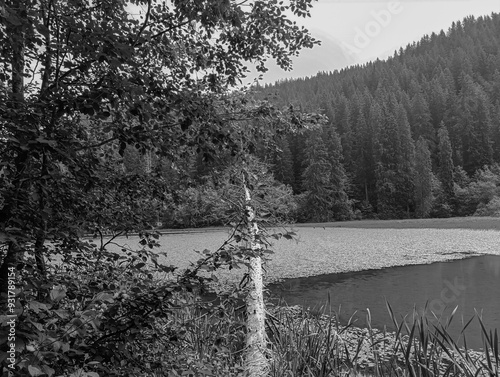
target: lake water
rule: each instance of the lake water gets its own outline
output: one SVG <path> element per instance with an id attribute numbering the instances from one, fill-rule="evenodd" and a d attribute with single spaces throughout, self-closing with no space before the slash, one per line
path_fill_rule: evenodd
<path id="1" fill-rule="evenodd" d="M 341 306 L 339 320 L 345 324 L 354 312 L 355 325 L 361 327 L 366 325 L 367 307 L 371 310 L 372 326 L 382 329 L 386 326 L 388 330 L 394 330 L 394 326 L 388 312 L 385 301 L 389 302 L 399 322 L 407 314 L 410 319 L 415 308 L 421 314 L 425 306 L 443 319 L 448 319 L 453 309 L 459 307 L 448 330 L 457 341 L 464 323 L 474 316 L 475 310 L 481 314 L 487 329 L 500 329 L 500 256 L 486 255 L 466 259 L 422 265 L 414 265 L 356 272 L 332 274 L 304 278 L 288 279 L 278 285 L 269 285 L 272 297 L 281 297 L 290 305 L 298 305 L 319 309 L 320 305 L 325 305 L 330 294 L 332 310 L 338 311 Z M 479 322 L 475 318 L 465 332 L 468 347 L 478 349 L 482 347 Z M 435 323 L 435 318 L 428 312 L 427 317 Z"/>

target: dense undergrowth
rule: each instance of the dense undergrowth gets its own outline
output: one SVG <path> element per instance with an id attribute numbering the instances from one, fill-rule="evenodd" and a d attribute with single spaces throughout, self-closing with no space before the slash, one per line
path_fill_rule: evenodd
<path id="1" fill-rule="evenodd" d="M 388 304 L 397 332 L 388 333 L 372 328 L 370 318 L 366 329 L 355 328 L 351 323 L 342 326 L 334 316 L 302 309 L 298 307 L 270 306 L 266 324 L 269 340 L 268 354 L 271 361 L 270 377 L 291 376 L 323 377 L 344 376 L 392 376 L 397 377 L 420 376 L 498 376 L 500 369 L 497 331 L 487 331 L 479 317 L 470 320 L 480 322 L 485 351 L 480 352 L 461 347 L 446 330 L 453 319 L 435 326 L 429 323 L 429 316 L 423 313 L 416 314 L 411 318 L 399 324 Z M 188 370 L 163 370 L 155 375 L 230 376 L 241 376 L 241 355 L 243 344 L 244 320 L 237 301 L 228 297 L 207 311 L 207 303 L 195 303 L 189 308 L 184 308 L 176 314 L 175 320 L 187 325 L 185 336 L 175 346 L 184 356 L 180 365 L 189 366 Z"/>

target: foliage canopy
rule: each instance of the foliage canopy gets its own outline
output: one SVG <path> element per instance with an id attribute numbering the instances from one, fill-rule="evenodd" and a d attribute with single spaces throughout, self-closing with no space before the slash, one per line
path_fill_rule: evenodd
<path id="1" fill-rule="evenodd" d="M 8 0 L 0 3 L 0 229 L 2 235 L 0 281 L 3 309 L 9 283 L 7 278 L 9 269 L 15 269 L 18 275 L 15 313 L 23 324 L 17 340 L 18 358 L 15 368 L 22 375 L 53 375 L 77 373 L 90 376 L 145 372 L 153 370 L 150 364 L 138 365 L 136 356 L 146 354 L 133 345 L 137 337 L 147 337 L 176 340 L 183 331 L 162 322 L 182 300 L 179 295 L 200 283 L 193 271 L 164 284 L 158 283 L 151 272 L 171 274 L 174 269 L 160 264 L 150 250 L 156 246 L 152 233 L 142 233 L 140 251 L 123 249 L 121 253 L 109 253 L 106 247 L 117 235 L 151 226 L 150 204 L 169 199 L 164 178 L 153 174 L 147 176 L 123 174 L 122 157 L 128 146 L 175 162 L 198 153 L 206 162 L 225 155 L 241 156 L 255 148 L 257 143 L 316 118 L 306 119 L 293 109 L 281 111 L 265 102 L 251 102 L 246 95 L 232 92 L 248 71 L 247 65 L 254 65 L 263 73 L 267 59 L 273 59 L 284 69 L 290 69 L 290 57 L 318 42 L 285 15 L 304 17 L 309 15 L 311 0 L 269 1 L 207 0 L 203 1 L 109 0 L 90 2 L 75 0 Z M 102 244 L 94 245 L 81 240 L 84 230 L 94 229 Z M 112 239 L 104 237 L 104 230 L 112 233 Z"/>

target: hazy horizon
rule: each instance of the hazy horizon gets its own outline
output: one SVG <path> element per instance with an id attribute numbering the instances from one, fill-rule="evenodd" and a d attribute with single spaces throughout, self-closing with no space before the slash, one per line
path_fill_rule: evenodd
<path id="1" fill-rule="evenodd" d="M 264 74 L 260 84 L 273 83 L 280 80 L 310 76 L 315 76 L 318 72 L 339 70 L 352 65 L 362 64 L 378 59 L 382 60 L 393 55 L 395 51 L 421 39 L 424 35 L 437 34 L 442 30 L 447 31 L 453 22 L 460 21 L 469 16 L 480 17 L 500 12 L 500 0 L 430 0 L 426 1 L 416 0 L 385 1 L 371 0 L 320 0 L 314 3 L 310 18 L 297 20 L 303 25 L 308 28 L 313 36 L 322 41 L 321 46 L 303 50 L 298 58 L 294 58 L 293 70 L 287 72 L 280 69 L 271 60 L 268 64 L 269 71 Z M 249 84 L 259 75 L 252 73 L 244 82 Z"/>

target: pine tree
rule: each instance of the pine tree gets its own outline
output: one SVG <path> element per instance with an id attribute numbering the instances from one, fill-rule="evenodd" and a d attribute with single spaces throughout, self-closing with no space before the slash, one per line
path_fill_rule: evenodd
<path id="1" fill-rule="evenodd" d="M 377 212 L 381 218 L 389 218 L 398 217 L 400 210 L 397 205 L 397 201 L 395 197 L 397 193 L 398 166 L 397 168 L 398 155 L 401 149 L 400 139 L 398 133 L 398 127 L 394 114 L 388 106 L 388 103 L 384 103 L 381 113 L 380 129 L 377 135 L 376 151 L 377 161 L 377 168 L 376 172 L 377 180 L 376 184 L 377 202 Z"/>
<path id="2" fill-rule="evenodd" d="M 396 119 L 398 127 L 398 133 L 400 140 L 401 149 L 397 157 L 399 185 L 397 195 L 400 201 L 400 205 L 406 210 L 406 216 L 410 217 L 410 210 L 413 200 L 413 192 L 414 190 L 413 183 L 415 151 L 415 146 L 411 135 L 411 131 L 406 112 L 402 105 L 398 105 L 396 111 Z"/>
<path id="3" fill-rule="evenodd" d="M 460 93 L 460 110 L 459 122 L 462 139 L 462 159 L 464 169 L 470 176 L 485 165 L 491 164 L 493 155 L 492 144 L 490 106 L 488 98 L 486 94 L 480 86 L 469 76 L 464 75 L 462 89 Z"/>
<path id="4" fill-rule="evenodd" d="M 448 200 L 453 197 L 454 189 L 453 179 L 453 175 L 454 167 L 452 157 L 452 150 L 451 143 L 449 137 L 448 132 L 443 122 L 442 122 L 438 131 L 438 177 L 442 185 L 443 190 L 445 195 Z"/>
<path id="5" fill-rule="evenodd" d="M 383 113 L 380 132 L 378 133 L 377 164 L 377 209 L 379 214 L 383 217 L 387 218 L 409 216 L 410 208 L 413 201 L 413 180 L 414 146 L 409 125 L 404 108 L 397 103 L 393 95 L 391 95 L 391 99 L 384 104 Z"/>
<path id="6" fill-rule="evenodd" d="M 345 155 L 348 156 L 350 155 L 351 147 L 351 141 L 350 137 L 351 133 L 350 110 L 348 101 L 345 96 L 341 96 L 337 103 L 335 110 L 335 116 L 333 124 L 341 137 L 342 147 Z"/>
<path id="7" fill-rule="evenodd" d="M 410 119 L 413 132 L 414 139 L 418 140 L 419 137 L 422 136 L 429 141 L 434 141 L 435 137 L 434 130 L 431 123 L 431 116 L 428 104 L 422 92 L 418 92 L 411 100 L 411 115 Z"/>
<path id="8" fill-rule="evenodd" d="M 431 117 L 431 121 L 435 129 L 437 129 L 442 121 L 445 113 L 446 99 L 446 93 L 436 78 L 429 84 L 429 90 L 428 94 L 429 98 L 429 110 Z"/>
<path id="9" fill-rule="evenodd" d="M 310 220 L 319 222 L 335 220 L 344 220 L 352 217 L 352 213 L 349 200 L 346 192 L 348 183 L 347 177 L 341 161 L 342 157 L 342 150 L 339 136 L 332 127 L 326 130 L 314 130 L 309 136 L 306 142 L 306 167 L 303 174 L 303 186 L 307 193 L 306 200 L 306 205 L 308 216 Z"/>
<path id="10" fill-rule="evenodd" d="M 306 147 L 306 138 L 302 135 L 292 135 L 289 140 L 289 145 L 292 156 L 293 177 L 293 181 L 292 186 L 294 193 L 298 194 L 303 192 L 305 189 L 303 183 L 303 174 L 304 170 L 307 165 L 305 153 Z"/>
<path id="11" fill-rule="evenodd" d="M 431 155 L 426 140 L 421 136 L 416 143 L 415 164 L 414 186 L 415 200 L 415 206 L 416 216 L 420 218 L 428 217 L 432 207 L 432 203 L 433 199 L 432 194 L 432 170 Z"/>
<path id="12" fill-rule="evenodd" d="M 277 148 L 279 149 L 274 152 L 272 164 L 272 171 L 276 179 L 281 182 L 287 185 L 293 186 L 294 180 L 292 155 L 288 141 L 285 137 L 277 142 Z"/>
<path id="13" fill-rule="evenodd" d="M 492 130 L 493 152 L 493 158 L 496 163 L 500 163 L 500 98 L 495 104 L 492 111 Z"/>
<path id="14" fill-rule="evenodd" d="M 330 163 L 330 157 L 320 131 L 316 130 L 311 132 L 306 141 L 305 159 L 306 167 L 303 173 L 303 187 L 307 192 L 307 216 L 310 220 L 318 222 L 330 221 L 334 218 L 331 210 L 333 202 L 332 191 L 330 184 L 331 173 L 332 167 Z"/>
<path id="15" fill-rule="evenodd" d="M 340 139 L 336 131 L 333 127 L 328 127 L 324 132 L 331 169 L 330 172 L 330 185 L 332 192 L 332 209 L 333 215 L 336 220 L 346 220 L 351 219 L 353 214 L 350 201 L 347 193 L 349 184 L 349 182 L 343 163 L 342 147 Z"/>

